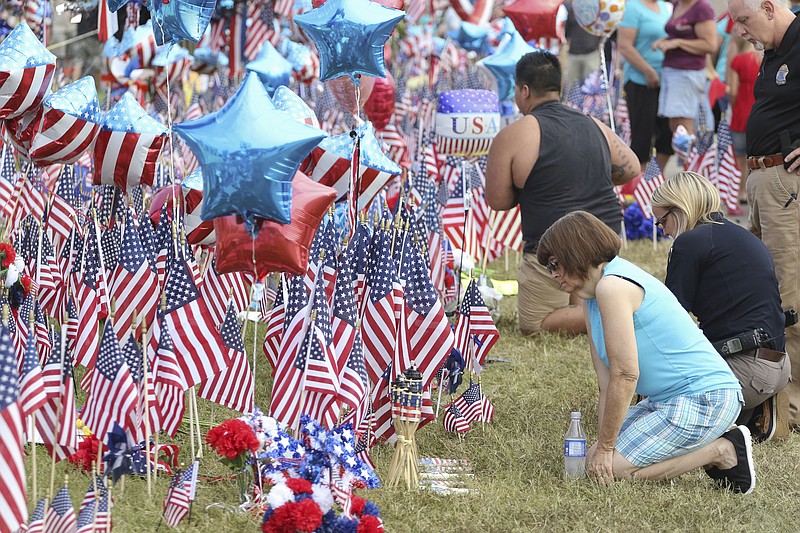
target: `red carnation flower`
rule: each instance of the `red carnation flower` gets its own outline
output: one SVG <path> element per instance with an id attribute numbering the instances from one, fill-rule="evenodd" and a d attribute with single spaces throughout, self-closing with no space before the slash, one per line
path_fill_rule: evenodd
<path id="1" fill-rule="evenodd" d="M 352 496 L 351 510 L 353 514 L 360 517 L 362 515 L 366 501 L 366 500 L 354 494 Z"/>
<path id="2" fill-rule="evenodd" d="M 0 254 L 3 254 L 3 258 L 0 264 L 3 268 L 9 267 L 14 261 L 16 257 L 16 253 L 12 245 L 8 243 L 0 243 Z"/>
<path id="3" fill-rule="evenodd" d="M 286 485 L 297 495 L 305 493 L 311 494 L 313 490 L 311 482 L 305 479 L 301 478 L 290 478 L 286 480 Z"/>
<path id="4" fill-rule="evenodd" d="M 230 460 L 234 460 L 243 454 L 248 451 L 253 452 L 257 451 L 259 447 L 259 442 L 252 429 L 247 423 L 237 419 L 232 419 L 226 421 L 209 431 L 206 436 L 206 442 L 220 455 Z"/>
<path id="5" fill-rule="evenodd" d="M 294 523 L 292 508 L 295 504 L 291 502 L 283 505 L 275 510 L 268 520 L 262 525 L 262 529 L 263 533 L 295 533 L 296 529 Z"/>
<path id="6" fill-rule="evenodd" d="M 32 279 L 27 275 L 23 275 L 20 280 L 20 281 L 22 285 L 26 296 L 29 294 L 30 289 L 32 281 Z"/>
<path id="7" fill-rule="evenodd" d="M 295 527 L 297 531 L 310 533 L 315 531 L 322 523 L 323 514 L 318 504 L 312 498 L 307 498 L 293 504 L 293 512 L 295 519 Z"/>
<path id="8" fill-rule="evenodd" d="M 103 445 L 93 434 L 91 436 L 84 438 L 79 444 L 76 452 L 67 459 L 76 466 L 80 466 L 84 472 L 91 472 L 93 469 L 98 456 L 98 448 Z"/>
<path id="9" fill-rule="evenodd" d="M 356 532 L 359 533 L 380 533 L 384 532 L 384 529 L 382 521 L 379 518 L 372 515 L 364 515 L 361 519 L 357 527 Z"/>

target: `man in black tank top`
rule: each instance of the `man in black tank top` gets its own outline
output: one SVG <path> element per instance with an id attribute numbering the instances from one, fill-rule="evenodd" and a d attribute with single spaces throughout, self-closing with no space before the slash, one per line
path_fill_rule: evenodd
<path id="1" fill-rule="evenodd" d="M 641 172 L 635 153 L 607 126 L 560 103 L 561 68 L 557 57 L 545 50 L 525 54 L 518 62 L 516 68 L 515 101 L 524 116 L 499 132 L 490 150 L 486 175 L 486 200 L 494 210 L 508 210 L 520 204 L 525 252 L 518 279 L 519 285 L 518 312 L 520 328 L 523 334 L 533 334 L 540 330 L 585 333 L 586 329 L 581 308 L 558 285 L 537 261 L 535 252 L 540 237 L 551 224 L 570 211 L 583 210 L 592 213 L 619 234 L 623 212 L 612 187 L 629 181 Z"/>

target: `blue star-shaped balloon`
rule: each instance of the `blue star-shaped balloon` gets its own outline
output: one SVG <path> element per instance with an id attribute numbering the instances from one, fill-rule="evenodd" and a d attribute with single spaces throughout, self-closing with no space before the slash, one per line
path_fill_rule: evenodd
<path id="1" fill-rule="evenodd" d="M 406 14 L 402 11 L 385 7 L 369 0 L 328 0 L 322 5 L 308 12 L 297 15 L 294 20 L 311 38 L 315 43 L 319 52 L 320 62 L 320 81 L 326 81 L 344 75 L 354 76 L 358 74 L 385 78 L 386 72 L 383 47 L 396 26 Z"/>
<path id="2" fill-rule="evenodd" d="M 483 27 L 463 21 L 459 28 L 448 32 L 448 36 L 459 44 L 463 48 L 468 51 L 483 52 L 488 48 L 488 28 Z"/>
<path id="3" fill-rule="evenodd" d="M 157 45 L 162 45 L 169 42 L 179 42 L 183 40 L 198 42 L 207 29 L 214 11 L 216 0 L 153 0 L 148 3 L 153 22 L 153 30 Z"/>
<path id="4" fill-rule="evenodd" d="M 57 57 L 49 51 L 45 47 L 25 22 L 20 22 L 0 44 L 0 71 L 10 71 L 17 70 L 55 63 Z"/>
<path id="5" fill-rule="evenodd" d="M 497 91 L 500 101 L 513 98 L 515 93 L 515 86 L 516 64 L 522 56 L 530 52 L 542 51 L 527 44 L 519 32 L 514 31 L 505 43 L 500 45 L 494 54 L 480 61 L 478 65 L 488 70 L 497 85 Z"/>
<path id="6" fill-rule="evenodd" d="M 281 55 L 268 40 L 263 45 L 262 49 L 257 58 L 247 64 L 247 70 L 256 73 L 270 96 L 271 98 L 279 86 L 289 86 L 290 81 L 293 68 L 291 63 Z"/>
<path id="7" fill-rule="evenodd" d="M 291 193 L 291 182 L 301 162 L 327 134 L 322 130 L 297 122 L 288 114 L 276 109 L 255 73 L 250 73 L 234 94 L 219 111 L 205 115 L 198 119 L 177 124 L 173 127 L 200 161 L 203 174 L 203 206 L 201 217 L 205 220 L 236 214 L 241 215 L 249 232 L 255 237 L 258 231 L 254 217 L 266 218 L 285 224 L 290 223 Z"/>

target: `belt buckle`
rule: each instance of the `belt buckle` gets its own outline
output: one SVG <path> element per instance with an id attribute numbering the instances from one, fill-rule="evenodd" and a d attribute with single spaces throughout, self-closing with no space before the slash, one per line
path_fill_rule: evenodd
<path id="1" fill-rule="evenodd" d="M 766 156 L 759 156 L 756 161 L 760 169 L 766 169 L 767 167 L 765 163 L 765 160 Z"/>

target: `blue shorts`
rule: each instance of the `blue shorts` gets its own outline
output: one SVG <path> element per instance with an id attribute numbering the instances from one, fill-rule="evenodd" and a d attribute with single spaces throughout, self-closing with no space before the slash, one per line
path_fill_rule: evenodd
<path id="1" fill-rule="evenodd" d="M 636 405 L 630 407 L 616 442 L 615 449 L 635 466 L 642 468 L 701 448 L 717 439 L 734 424 L 744 403 L 740 389 L 720 389 L 699 394 L 678 396 L 663 402 L 654 402 L 649 399 L 645 399 Z"/>
<path id="2" fill-rule="evenodd" d="M 704 109 L 708 107 L 706 96 L 706 77 L 705 70 L 685 70 L 663 67 L 659 96 L 658 115 L 669 118 L 696 118 L 702 105 Z"/>

